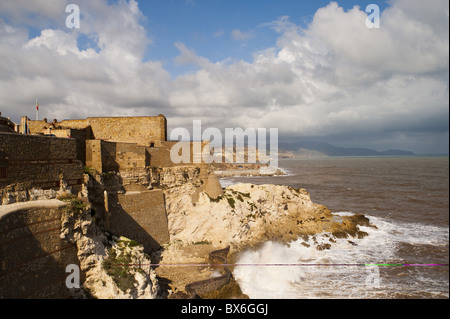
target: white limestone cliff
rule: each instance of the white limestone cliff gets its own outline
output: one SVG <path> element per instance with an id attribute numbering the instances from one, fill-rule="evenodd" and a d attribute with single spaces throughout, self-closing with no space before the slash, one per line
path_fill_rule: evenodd
<path id="1" fill-rule="evenodd" d="M 70 204 L 61 219 L 61 232 L 60 237 L 75 243 L 78 249 L 78 256 L 81 270 L 85 277 L 82 290 L 78 291 L 76 297 L 86 298 L 86 297 L 102 299 L 156 299 L 159 287 L 155 271 L 149 267 L 149 257 L 145 254 L 142 246 L 124 237 L 108 239 L 105 233 L 95 223 L 90 214 L 89 206 L 80 209 L 70 210 Z M 120 282 L 121 269 L 126 269 L 125 272 L 128 279 L 126 283 Z"/>
<path id="2" fill-rule="evenodd" d="M 286 242 L 294 240 L 300 235 L 321 232 L 328 224 L 332 214 L 326 207 L 312 203 L 308 192 L 302 189 L 297 190 L 287 186 L 265 185 L 237 184 L 224 189 L 224 195 L 214 199 L 210 197 L 205 193 L 200 193 L 198 201 L 194 204 L 191 199 L 190 189 L 188 185 L 170 189 L 166 191 L 166 203 L 171 241 L 181 241 L 187 243 L 207 241 L 217 246 L 223 246 L 230 245 L 237 249 L 244 246 L 251 246 L 256 245 L 266 240 L 280 240 Z"/>

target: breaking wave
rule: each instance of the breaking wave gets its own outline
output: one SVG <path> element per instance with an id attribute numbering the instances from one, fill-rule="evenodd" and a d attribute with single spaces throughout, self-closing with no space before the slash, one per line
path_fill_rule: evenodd
<path id="1" fill-rule="evenodd" d="M 361 230 L 366 232 L 370 235 L 362 239 L 351 238 L 343 239 L 332 238 L 331 234 L 324 233 L 296 240 L 288 245 L 272 242 L 266 242 L 259 249 L 245 251 L 238 257 L 237 264 L 245 264 L 235 268 L 233 273 L 243 292 L 253 299 L 334 298 L 388 298 L 431 297 L 448 298 L 448 266 L 441 267 L 442 276 L 428 275 L 432 271 L 437 271 L 435 267 L 418 267 L 394 266 L 405 263 L 419 263 L 423 264 L 448 262 L 448 248 L 449 232 L 448 228 L 414 223 L 403 223 L 390 221 L 381 217 L 367 216 L 377 228 L 360 226 Z M 417 260 L 403 260 L 402 249 L 418 249 Z M 442 254 L 431 255 L 427 252 L 429 247 L 434 247 L 438 250 L 443 250 Z M 330 249 L 317 250 L 316 245 L 329 244 Z M 340 217 L 353 214 L 348 212 L 340 212 L 333 215 Z M 410 252 L 404 256 L 411 256 Z"/>

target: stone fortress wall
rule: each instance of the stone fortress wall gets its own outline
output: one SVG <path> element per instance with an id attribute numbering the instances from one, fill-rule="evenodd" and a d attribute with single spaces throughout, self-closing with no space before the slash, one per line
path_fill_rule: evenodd
<path id="1" fill-rule="evenodd" d="M 101 172 L 120 171 L 138 169 L 144 169 L 150 165 L 150 155 L 146 147 L 133 143 L 109 142 L 101 140 L 88 140 L 86 143 L 86 166 Z"/>
<path id="2" fill-rule="evenodd" d="M 37 201 L 0 206 L 0 298 L 68 298 L 72 296 L 70 290 L 66 288 L 65 281 L 67 276 L 66 267 L 71 264 L 79 265 L 76 245 L 60 238 L 62 209 L 66 204 L 54 200 L 52 201 Z"/>
<path id="3" fill-rule="evenodd" d="M 43 121 L 33 121 L 24 116 L 13 132 L 11 123 L 6 121 L 5 131 L 0 132 L 0 190 L 1 200 L 0 213 L 9 208 L 8 214 L 2 213 L 0 220 L 0 278 L 2 288 L 0 298 L 43 297 L 67 296 L 66 292 L 59 294 L 61 270 L 64 263 L 76 263 L 76 247 L 73 251 L 59 239 L 58 222 L 60 208 L 25 208 L 10 210 L 15 204 L 33 202 L 38 204 L 40 200 L 55 199 L 59 191 L 67 190 L 77 195 L 89 190 L 88 198 L 97 217 L 102 219 L 106 230 L 116 235 L 125 236 L 143 244 L 146 252 L 155 251 L 162 245 L 170 241 L 164 191 L 192 181 L 197 189 L 191 200 L 196 201 L 200 192 L 204 191 L 214 198 L 223 194 L 219 181 L 208 164 L 202 162 L 200 154 L 195 153 L 194 143 L 200 143 L 202 148 L 209 147 L 208 142 L 190 142 L 190 164 L 183 163 L 175 164 L 170 160 L 170 150 L 177 142 L 167 140 L 167 120 L 163 115 L 153 117 L 88 118 L 84 120 Z M 31 276 L 38 278 L 29 286 L 21 282 Z M 43 284 L 55 281 L 59 289 L 45 288 Z M 42 268 L 31 263 L 44 264 L 48 261 L 51 266 Z M 14 265 L 21 265 L 16 270 Z M 24 249 L 17 249 L 18 245 Z"/>
<path id="4" fill-rule="evenodd" d="M 76 193 L 81 190 L 81 186 L 83 181 L 83 169 L 81 161 L 77 159 L 77 148 L 75 139 L 59 138 L 48 138 L 40 136 L 35 136 L 10 133 L 0 133 L 0 165 L 2 172 L 0 179 L 0 194 L 2 203 L 7 204 L 19 201 L 26 201 L 32 199 L 34 190 L 48 190 L 53 189 L 58 190 L 63 182 L 68 187 L 72 188 Z"/>
<path id="5" fill-rule="evenodd" d="M 31 132 L 42 132 L 44 127 L 46 130 L 51 129 L 46 133 L 50 134 L 58 130 L 65 130 L 69 129 L 78 130 L 85 130 L 89 132 L 87 139 L 93 139 L 113 142 L 136 143 L 142 146 L 160 146 L 161 142 L 167 140 L 167 119 L 162 115 L 150 117 L 92 117 L 80 120 L 64 120 L 59 123 L 56 119 L 51 123 L 47 123 L 46 119 L 39 121 L 28 121 L 28 127 Z"/>

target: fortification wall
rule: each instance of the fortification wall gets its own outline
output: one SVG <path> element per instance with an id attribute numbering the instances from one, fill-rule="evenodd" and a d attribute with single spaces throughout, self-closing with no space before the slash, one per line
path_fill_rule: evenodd
<path id="1" fill-rule="evenodd" d="M 54 129 L 69 129 L 89 131 L 87 138 L 102 140 L 113 142 L 135 143 L 141 146 L 154 146 L 159 147 L 162 141 L 166 141 L 167 137 L 167 119 L 162 115 L 150 117 L 95 117 L 79 120 L 64 120 L 58 123 L 56 119 L 51 124 L 44 120 L 36 121 L 28 120 L 27 125 L 30 133 L 43 133 L 46 129 L 44 128 L 54 125 Z"/>
<path id="2" fill-rule="evenodd" d="M 0 179 L 0 192 L 4 192 L 7 187 L 13 187 L 23 189 L 39 188 L 44 189 L 60 189 L 61 176 L 67 185 L 71 187 L 76 191 L 81 190 L 81 185 L 83 181 L 83 169 L 82 164 L 77 158 L 77 145 L 75 139 L 36 136 L 8 133 L 0 133 L 0 159 L 3 173 Z"/>
<path id="3" fill-rule="evenodd" d="M 133 143 L 107 143 L 103 143 L 104 153 L 108 154 L 105 159 L 106 163 L 105 162 L 106 170 L 109 171 L 114 170 L 115 165 L 117 165 L 120 171 L 140 168 L 143 169 L 150 164 L 149 154 L 146 149 L 146 148 Z"/>
<path id="4" fill-rule="evenodd" d="M 169 235 L 167 215 L 166 212 L 164 195 L 161 190 L 156 190 L 152 191 L 129 191 L 124 194 L 112 193 L 108 193 L 109 229 L 110 233 L 121 235 L 143 244 L 145 251 L 149 252 L 157 250 L 164 244 L 168 243 L 170 239 Z"/>
<path id="5" fill-rule="evenodd" d="M 186 142 L 170 141 L 166 141 L 161 143 L 160 147 L 154 148 L 149 148 L 148 151 L 151 157 L 150 161 L 150 165 L 156 167 L 170 167 L 181 166 L 196 165 L 205 164 L 204 157 L 201 153 L 209 154 L 210 150 L 210 141 L 194 142 Z M 176 157 L 177 153 L 181 158 L 185 156 L 186 162 L 183 158 L 183 162 L 175 163 L 172 161 L 171 154 L 172 149 L 176 150 L 174 154 Z M 176 158 L 173 160 L 177 160 Z"/>
<path id="6" fill-rule="evenodd" d="M 57 121 L 57 124 L 64 128 L 69 128 L 76 129 L 80 130 L 88 128 L 90 125 L 88 119 L 78 119 L 80 120 L 74 119 L 76 120 L 64 120 L 58 123 Z"/>
<path id="7" fill-rule="evenodd" d="M 47 127 L 48 125 L 48 123 L 44 120 L 40 120 L 36 121 L 28 120 L 27 123 L 27 127 L 29 132 L 31 133 L 35 133 L 42 132 L 46 125 Z M 25 132 L 25 128 L 22 126 L 20 129 L 20 133 L 25 134 L 27 134 L 27 132 Z M 22 123 L 24 120 L 24 118 L 22 118 Z"/>
<path id="8" fill-rule="evenodd" d="M 100 172 L 104 172 L 142 169 L 150 165 L 150 155 L 148 152 L 146 147 L 140 146 L 134 143 L 121 143 L 109 142 L 98 140 L 86 140 L 86 166 L 87 166 Z"/>
<path id="9" fill-rule="evenodd" d="M 160 146 L 162 141 L 166 141 L 167 131 L 167 121 L 165 117 L 161 115 L 156 117 L 94 117 L 83 120 L 64 120 L 57 124 L 64 128 L 84 129 L 88 127 L 92 129 L 93 138 L 95 139 L 113 142 L 136 143 L 141 146 Z"/>
<path id="10" fill-rule="evenodd" d="M 76 158 L 80 160 L 84 165 L 86 161 L 85 155 L 86 157 L 86 151 L 85 144 L 86 140 L 91 136 L 88 131 L 84 129 L 53 129 L 49 128 L 43 133 L 50 135 L 54 135 L 60 138 L 74 138 L 76 141 Z"/>
<path id="11" fill-rule="evenodd" d="M 151 142 L 155 146 L 159 146 L 161 141 L 166 141 L 165 131 L 166 119 L 162 117 L 129 117 L 107 118 L 88 118 L 88 122 L 92 128 L 95 138 L 108 141 L 121 142 L 136 143 L 142 146 L 151 146 Z"/>
<path id="12" fill-rule="evenodd" d="M 60 238 L 62 210 L 65 204 L 56 200 L 50 201 L 38 201 L 0 206 L 0 298 L 68 298 L 72 296 L 64 282 L 69 274 L 65 272 L 67 265 L 72 264 L 79 265 L 76 245 Z"/>

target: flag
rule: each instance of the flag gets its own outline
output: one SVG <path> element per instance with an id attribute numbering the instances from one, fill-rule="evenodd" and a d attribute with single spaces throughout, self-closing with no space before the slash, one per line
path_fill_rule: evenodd
<path id="1" fill-rule="evenodd" d="M 39 107 L 37 99 L 36 102 L 36 111 L 39 111 Z"/>

